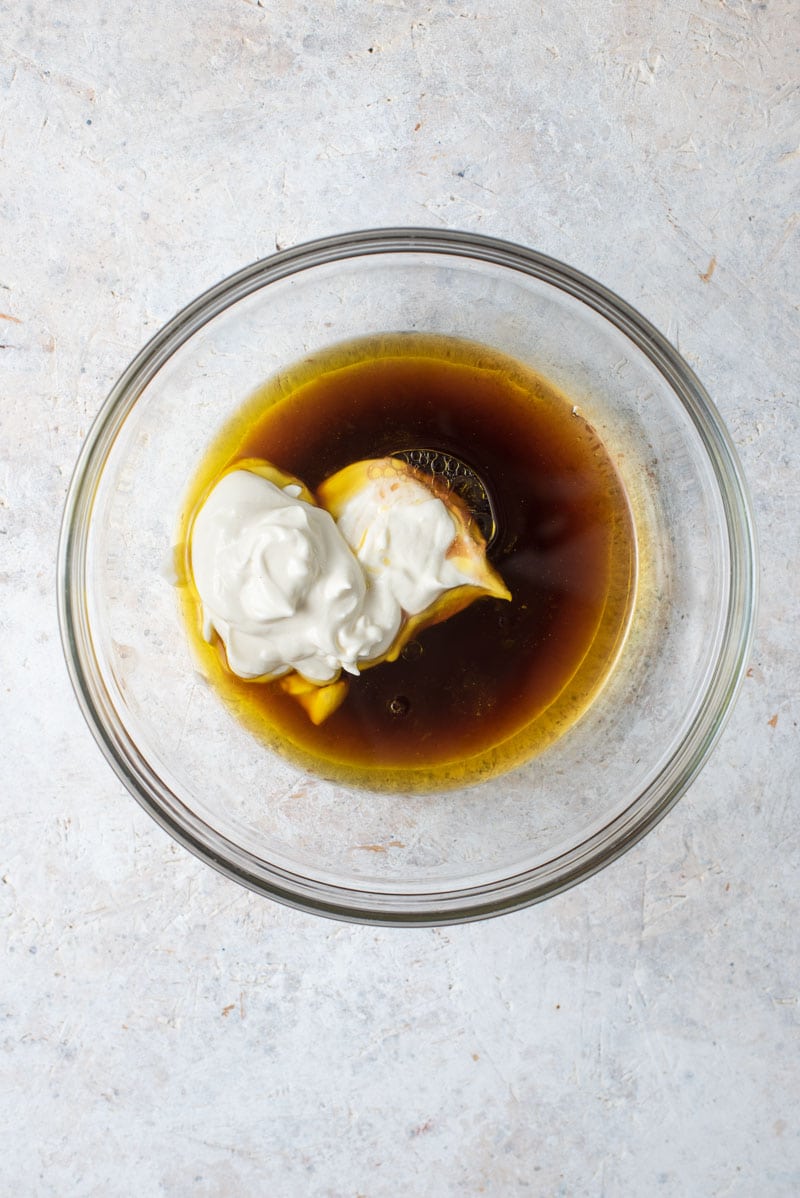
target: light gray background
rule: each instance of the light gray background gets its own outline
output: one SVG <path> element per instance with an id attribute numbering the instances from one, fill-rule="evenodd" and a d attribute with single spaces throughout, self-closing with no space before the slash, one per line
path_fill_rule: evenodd
<path id="1" fill-rule="evenodd" d="M 0 3 L 0 360 L 2 408 L 0 527 L 2 927 L 9 954 L 3 980 L 0 1191 L 22 1195 L 256 1195 L 391 1198 L 396 1195 L 796 1195 L 800 1190 L 798 1123 L 798 556 L 798 324 L 799 10 L 794 0 L 709 0 L 527 4 L 520 0 L 251 2 L 247 0 Z M 316 235 L 391 222 L 451 226 L 506 236 L 567 260 L 618 291 L 674 340 L 711 391 L 739 446 L 760 521 L 763 597 L 756 650 L 735 714 L 707 769 L 668 819 L 627 857 L 576 890 L 514 917 L 449 930 L 377 931 L 327 922 L 275 906 L 235 887 L 173 845 L 117 783 L 80 719 L 62 664 L 54 606 L 54 561 L 60 511 L 78 446 L 114 378 L 151 332 L 198 292 L 248 261 Z"/>

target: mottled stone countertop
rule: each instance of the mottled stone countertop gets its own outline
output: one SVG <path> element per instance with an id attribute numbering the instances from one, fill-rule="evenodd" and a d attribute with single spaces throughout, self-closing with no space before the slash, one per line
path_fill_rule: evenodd
<path id="1" fill-rule="evenodd" d="M 800 905 L 797 789 L 800 755 L 799 329 L 800 12 L 794 0 L 526 4 L 518 0 L 232 0 L 42 3 L 0 3 L 0 404 L 0 626 L 2 630 L 2 930 L 7 953 L 3 976 L 0 1192 L 19 1195 L 266 1195 L 330 1198 L 531 1194 L 724 1198 L 800 1194 Z M 176 309 L 229 272 L 280 247 L 339 230 L 396 223 L 465 228 L 514 239 L 572 263 L 626 297 L 674 341 L 707 385 L 735 439 L 751 486 L 760 531 L 762 599 L 754 654 L 737 708 L 707 768 L 667 819 L 627 856 L 575 890 L 514 916 L 445 930 L 377 930 L 339 924 L 279 907 L 238 888 L 173 844 L 126 793 L 100 755 L 76 707 L 61 658 L 54 598 L 54 562 L 61 508 L 79 445 L 108 388 L 135 351 Z"/>

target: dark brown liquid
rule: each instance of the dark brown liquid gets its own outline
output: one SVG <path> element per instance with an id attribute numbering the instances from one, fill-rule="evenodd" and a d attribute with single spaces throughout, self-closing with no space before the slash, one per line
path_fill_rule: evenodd
<path id="1" fill-rule="evenodd" d="M 525 367 L 478 345 L 408 334 L 390 336 L 341 347 L 263 388 L 209 454 L 187 507 L 186 520 L 198 498 L 225 466 L 239 458 L 261 456 L 311 487 L 352 462 L 418 446 L 451 452 L 475 469 L 492 495 L 500 531 L 489 555 L 512 594 L 512 602 L 482 598 L 465 611 L 423 632 L 396 661 L 369 668 L 351 682 L 344 704 L 318 728 L 275 683 L 247 683 L 228 673 L 220 645 L 212 650 L 199 639 L 199 617 L 187 588 L 194 640 L 216 685 L 247 723 L 274 744 L 323 775 L 383 788 L 431 789 L 470 782 L 510 768 L 545 746 L 576 720 L 600 686 L 619 649 L 627 623 L 635 581 L 635 540 L 631 514 L 622 485 L 604 446 L 564 396 Z"/>

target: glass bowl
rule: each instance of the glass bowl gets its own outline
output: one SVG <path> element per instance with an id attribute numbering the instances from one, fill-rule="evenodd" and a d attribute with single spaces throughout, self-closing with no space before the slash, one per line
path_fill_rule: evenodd
<path id="1" fill-rule="evenodd" d="M 701 384 L 671 345 L 632 308 L 591 279 L 530 249 L 472 234 L 399 227 L 319 239 L 253 264 L 208 291 L 169 322 L 136 357 L 111 391 L 85 443 L 69 490 L 59 553 L 59 605 L 63 644 L 76 695 L 99 746 L 131 793 L 180 843 L 232 879 L 276 900 L 324 915 L 370 923 L 436 925 L 487 917 L 534 903 L 584 879 L 628 849 L 666 813 L 696 777 L 720 732 L 743 674 L 752 634 L 755 598 L 755 537 L 746 490 L 729 436 Z M 312 353 L 366 335 L 405 330 L 442 334 L 480 342 L 531 365 L 565 392 L 599 433 L 627 488 L 636 520 L 640 559 L 638 592 L 627 639 L 609 680 L 581 719 L 543 753 L 506 775 L 465 789 L 424 795 L 374 793 L 323 780 L 271 752 L 241 725 L 197 670 L 167 568 L 182 498 L 210 442 L 259 384 Z"/>

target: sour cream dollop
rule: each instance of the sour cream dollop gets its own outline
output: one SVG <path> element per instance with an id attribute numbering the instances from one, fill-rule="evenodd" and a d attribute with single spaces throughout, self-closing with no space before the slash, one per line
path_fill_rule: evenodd
<path id="1" fill-rule="evenodd" d="M 367 476 L 336 512 L 337 526 L 375 586 L 386 591 L 407 615 L 416 615 L 426 610 L 449 590 L 474 583 L 474 578 L 463 571 L 447 556 L 458 530 L 445 504 L 414 476 L 400 471 L 387 475 L 382 461 L 372 469 L 367 465 Z"/>
<path id="2" fill-rule="evenodd" d="M 370 593 L 363 572 L 328 512 L 297 497 L 297 487 L 281 487 L 250 471 L 235 470 L 221 477 L 196 515 L 191 534 L 191 569 L 203 610 L 203 634 L 208 641 L 215 630 L 224 643 L 230 669 L 242 678 L 276 677 L 294 670 L 310 681 L 323 684 L 334 679 L 343 670 L 357 675 L 360 662 L 380 655 L 395 637 L 402 617 L 400 611 L 384 610 L 383 595 Z"/>

